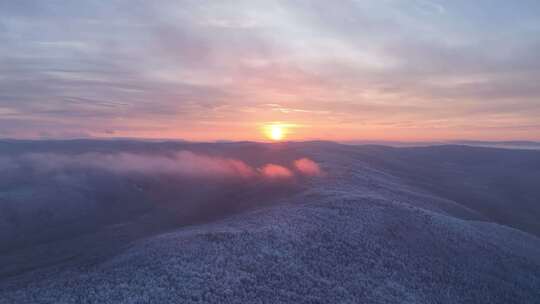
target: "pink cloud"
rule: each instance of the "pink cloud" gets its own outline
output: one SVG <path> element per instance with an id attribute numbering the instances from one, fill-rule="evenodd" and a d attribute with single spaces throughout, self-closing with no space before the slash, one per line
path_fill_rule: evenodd
<path id="1" fill-rule="evenodd" d="M 317 163 L 307 158 L 303 158 L 295 161 L 294 164 L 295 169 L 301 173 L 302 174 L 308 176 L 318 176 L 322 175 L 322 171 Z"/>
<path id="2" fill-rule="evenodd" d="M 102 153 L 90 153 L 72 156 L 56 154 L 30 154 L 25 157 L 39 165 L 44 170 L 54 170 L 61 169 L 73 166 L 84 166 L 100 168 L 106 170 L 122 173 L 163 174 L 173 174 L 185 176 L 198 177 L 232 176 L 237 177 L 248 178 L 256 175 L 257 173 L 252 167 L 240 160 L 229 158 L 214 157 L 195 153 L 188 151 L 180 151 L 171 156 L 138 154 L 130 153 L 114 153 L 110 154 Z"/>
<path id="3" fill-rule="evenodd" d="M 278 165 L 272 164 L 268 164 L 266 165 L 260 169 L 261 174 L 265 177 L 273 179 L 278 179 L 289 178 L 293 177 L 293 173 L 288 169 L 285 167 Z"/>

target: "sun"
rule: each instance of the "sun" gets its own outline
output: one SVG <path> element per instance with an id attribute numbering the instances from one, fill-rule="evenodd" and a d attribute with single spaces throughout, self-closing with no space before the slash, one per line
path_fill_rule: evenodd
<path id="1" fill-rule="evenodd" d="M 285 137 L 286 129 L 285 131 L 285 126 L 277 124 L 272 124 L 274 125 L 268 125 L 266 128 L 266 136 L 270 139 L 274 141 L 280 141 L 284 139 Z"/>
<path id="2" fill-rule="evenodd" d="M 275 140 L 276 141 L 282 140 L 284 136 L 283 128 L 280 126 L 272 126 L 271 129 L 271 139 Z"/>

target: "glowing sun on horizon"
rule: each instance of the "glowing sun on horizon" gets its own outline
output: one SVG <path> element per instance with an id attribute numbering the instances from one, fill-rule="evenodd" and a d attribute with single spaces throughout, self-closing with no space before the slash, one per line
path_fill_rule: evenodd
<path id="1" fill-rule="evenodd" d="M 266 127 L 266 136 L 270 139 L 274 141 L 280 141 L 284 139 L 285 137 L 286 129 L 285 131 L 285 126 L 277 124 L 273 124 Z"/>

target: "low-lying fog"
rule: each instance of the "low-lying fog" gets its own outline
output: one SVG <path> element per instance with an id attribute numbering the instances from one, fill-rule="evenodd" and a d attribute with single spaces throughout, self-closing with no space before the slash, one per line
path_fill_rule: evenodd
<path id="1" fill-rule="evenodd" d="M 0 241 L 3 245 L 1 251 L 11 250 L 40 242 L 64 238 L 94 230 L 106 225 L 134 220 L 140 217 L 154 217 L 153 225 L 173 226 L 208 220 L 245 209 L 264 205 L 281 196 L 301 190 L 305 180 L 324 175 L 317 162 L 300 155 L 280 155 L 279 151 L 266 159 L 264 153 L 235 151 L 229 152 L 194 149 L 179 147 L 155 151 L 114 147 L 108 151 L 82 151 L 68 152 L 54 148 L 43 151 L 22 150 L 0 156 Z"/>

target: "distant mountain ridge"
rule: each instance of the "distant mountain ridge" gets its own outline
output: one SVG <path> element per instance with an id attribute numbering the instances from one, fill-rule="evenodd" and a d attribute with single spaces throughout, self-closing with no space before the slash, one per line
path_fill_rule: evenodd
<path id="1" fill-rule="evenodd" d="M 421 147 L 428 146 L 451 145 L 483 146 L 486 147 L 512 148 L 517 149 L 521 148 L 526 149 L 540 149 L 540 142 L 536 141 L 489 141 L 467 140 L 436 141 L 420 141 L 416 142 L 392 141 L 384 141 L 369 140 L 365 141 L 347 141 L 341 142 L 345 144 L 360 145 L 379 145 L 397 147 Z"/>

